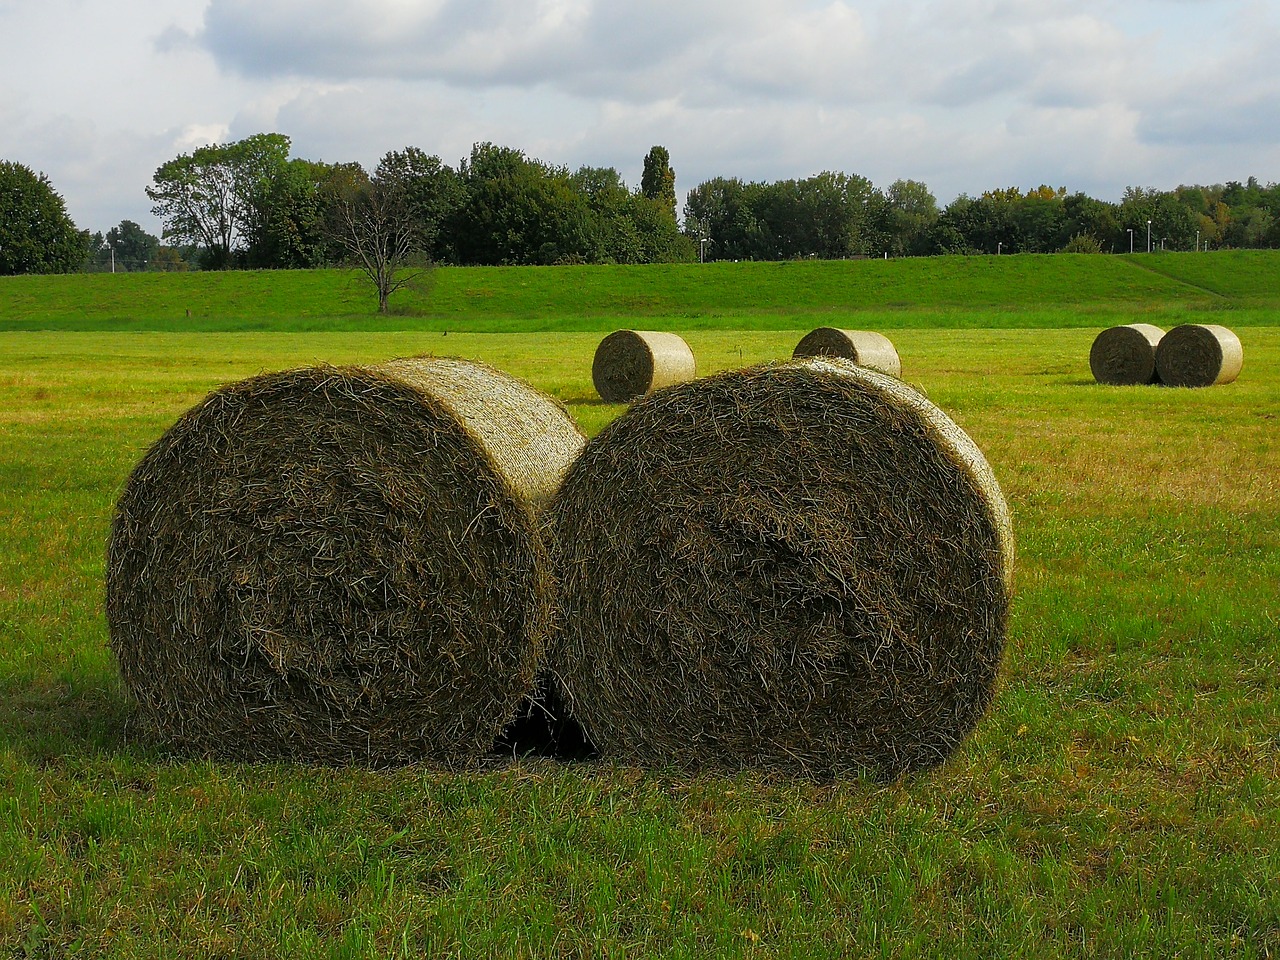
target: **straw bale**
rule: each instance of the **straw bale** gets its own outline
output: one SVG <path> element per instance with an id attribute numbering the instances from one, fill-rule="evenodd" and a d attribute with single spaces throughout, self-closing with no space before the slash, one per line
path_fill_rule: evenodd
<path id="1" fill-rule="evenodd" d="M 1243 352 L 1241 342 L 1231 330 L 1219 325 L 1183 324 L 1172 329 L 1161 340 L 1156 352 L 1155 362 L 1161 382 L 1168 386 L 1203 387 L 1234 382 L 1241 371 L 1243 363 Z"/>
<path id="2" fill-rule="evenodd" d="M 620 330 L 607 335 L 598 346 L 593 359 L 592 376 L 594 385 L 601 398 L 610 403 L 629 402 L 660 388 L 691 380 L 697 375 L 694 355 L 683 338 L 673 333 L 646 331 Z"/>
<path id="3" fill-rule="evenodd" d="M 921 394 L 893 378 L 840 359 L 812 358 L 725 373 L 662 391 L 635 404 L 588 443 L 552 504 L 562 623 L 548 653 L 548 668 L 589 740 L 606 756 L 643 763 L 697 767 L 775 767 L 822 777 L 865 768 L 888 777 L 942 763 L 983 715 L 992 699 L 1005 637 L 1013 547 L 1008 511 L 995 478 L 971 438 Z"/>
<path id="4" fill-rule="evenodd" d="M 1091 347 L 1089 359 L 1091 371 L 1097 382 L 1110 385 L 1136 385 L 1158 383 L 1155 358 L 1157 346 L 1165 334 L 1161 328 L 1148 324 L 1137 323 L 1110 327 L 1098 334 Z"/>
<path id="5" fill-rule="evenodd" d="M 180 418 L 152 447 L 132 473 L 116 507 L 109 546 L 106 605 L 112 647 L 144 733 L 183 752 L 236 758 L 386 764 L 425 759 L 457 763 L 485 753 L 531 691 L 548 634 L 551 612 L 549 562 L 538 516 L 585 440 L 563 407 L 515 379 L 480 364 L 444 358 L 416 358 L 367 367 L 316 367 L 266 374 L 218 389 Z"/>
<path id="6" fill-rule="evenodd" d="M 793 352 L 793 358 L 816 356 L 839 357 L 895 377 L 901 377 L 901 363 L 900 358 L 892 342 L 882 334 L 871 331 L 847 330 L 821 326 L 807 334 L 798 344 Z"/>

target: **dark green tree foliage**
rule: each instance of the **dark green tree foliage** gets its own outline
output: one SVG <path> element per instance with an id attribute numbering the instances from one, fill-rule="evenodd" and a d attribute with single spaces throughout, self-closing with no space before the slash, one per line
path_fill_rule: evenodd
<path id="1" fill-rule="evenodd" d="M 236 265 L 238 259 L 261 266 L 266 259 L 257 249 L 268 245 L 273 198 L 279 198 L 278 181 L 285 176 L 291 139 L 281 134 L 258 134 L 230 144 L 206 146 L 164 163 L 156 172 L 146 194 L 153 203 L 153 213 L 164 221 L 164 238 L 198 247 L 204 267 L 218 269 Z"/>
<path id="2" fill-rule="evenodd" d="M 685 209 L 686 229 L 693 240 L 710 237 L 709 259 L 734 260 L 771 260 L 807 257 L 836 258 L 872 254 L 882 249 L 886 234 L 887 209 L 883 196 L 863 177 L 827 172 L 806 179 L 750 184 L 737 179 L 717 178 L 698 185 L 687 195 Z"/>
<path id="3" fill-rule="evenodd" d="M 668 150 L 661 146 L 653 146 L 644 159 L 640 190 L 643 196 L 658 203 L 664 211 L 668 212 L 672 220 L 676 220 L 676 200 L 675 173 L 670 163 L 670 155 Z"/>
<path id="4" fill-rule="evenodd" d="M 1261 185 L 1256 178 L 1251 177 L 1243 184 L 1232 180 L 1221 189 L 1221 201 L 1231 213 L 1230 219 L 1222 231 L 1221 242 L 1226 247 L 1280 247 L 1280 184 Z"/>
<path id="5" fill-rule="evenodd" d="M 685 225 L 693 240 L 707 242 L 706 259 L 729 260 L 751 259 L 750 255 L 758 246 L 757 239 L 760 229 L 753 211 L 756 196 L 763 187 L 759 184 L 749 184 L 737 178 L 718 177 L 698 185 L 687 193 L 685 204 Z"/>
<path id="6" fill-rule="evenodd" d="M 447 228 L 462 206 L 466 196 L 464 184 L 458 174 L 437 156 L 428 154 L 416 147 L 410 146 L 398 151 L 388 152 L 381 160 L 375 174 L 376 178 L 393 180 L 401 185 L 417 225 L 425 249 L 435 261 L 452 261 L 455 257 L 453 239 Z"/>
<path id="7" fill-rule="evenodd" d="M 640 187 L 631 191 L 613 167 L 581 167 L 575 172 L 491 143 L 477 143 L 455 171 L 436 156 L 412 146 L 383 155 L 372 180 L 395 183 L 412 218 L 421 252 L 435 262 L 469 264 L 636 263 L 694 260 L 704 248 L 709 259 L 775 259 L 937 254 L 1050 253 L 1067 249 L 1111 252 L 1146 251 L 1148 219 L 1153 250 L 1280 246 L 1280 184 L 1262 184 L 1255 178 L 1223 185 L 1180 187 L 1170 192 L 1130 186 L 1118 204 L 1044 185 L 1024 191 L 1016 186 L 956 197 L 943 211 L 924 183 L 899 179 L 883 192 L 861 176 L 828 171 L 803 179 L 765 183 L 718 177 L 697 185 L 687 196 L 683 229 L 675 221 L 675 176 L 666 147 L 653 146 L 644 159 Z M 326 186 L 332 178 L 348 181 L 355 164 L 327 164 L 289 158 L 290 139 L 280 134 L 259 134 L 234 143 L 204 147 L 159 167 L 147 193 L 175 245 L 125 260 L 196 260 L 203 266 L 312 267 L 340 259 L 349 252 L 333 246 L 327 203 L 337 194 Z M 97 248 L 105 238 L 85 233 L 77 242 L 87 269 L 101 269 Z"/>
<path id="8" fill-rule="evenodd" d="M 54 189 L 46 177 L 19 163 L 0 161 L 0 275 L 70 272 L 80 267 L 85 255 L 86 237 L 79 232 L 67 213 L 63 199 Z"/>
<path id="9" fill-rule="evenodd" d="M 1083 253 L 1083 248 L 1089 246 L 1085 240 L 1076 240 L 1076 238 L 1090 238 L 1100 251 L 1110 253 L 1127 252 L 1127 233 L 1118 222 L 1116 205 L 1092 198 L 1081 192 L 1076 192 L 1063 198 L 1063 230 L 1070 238 L 1068 243 L 1075 242 L 1077 250 Z"/>
<path id="10" fill-rule="evenodd" d="M 1066 191 L 1043 185 L 1024 194 L 1017 186 L 989 191 L 978 198 L 961 195 L 943 210 L 935 226 L 935 244 L 938 252 L 976 254 L 989 253 L 1040 253 L 1057 252 L 1071 239 L 1065 209 Z"/>
<path id="11" fill-rule="evenodd" d="M 526 158 L 521 151 L 485 143 L 477 144 L 459 172 L 466 196 L 450 223 L 459 263 L 465 264 L 545 264 L 585 262 L 591 236 L 586 198 L 573 188 L 568 171 Z"/>
<path id="12" fill-rule="evenodd" d="M 673 262 L 691 259 L 694 252 L 689 240 L 683 235 L 663 202 L 629 190 L 619 173 L 613 168 L 581 167 L 570 177 L 574 189 L 585 198 L 589 214 L 589 248 L 585 257 L 591 263 L 634 263 Z"/>
<path id="13" fill-rule="evenodd" d="M 268 214 L 260 238 L 248 251 L 246 258 L 251 266 L 279 268 L 306 268 L 322 266 L 345 256 L 343 249 L 334 245 L 327 227 L 327 199 L 333 195 L 327 188 L 333 182 L 348 182 L 355 172 L 364 175 L 358 164 L 329 164 L 292 158 L 272 181 Z"/>
<path id="14" fill-rule="evenodd" d="M 885 194 L 887 218 L 886 230 L 888 237 L 887 252 L 895 256 L 923 255 L 932 252 L 933 232 L 940 214 L 936 199 L 925 184 L 916 181 L 900 179 L 891 184 Z"/>
<path id="15" fill-rule="evenodd" d="M 130 272 L 143 271 L 154 268 L 160 249 L 160 240 L 147 232 L 138 224 L 126 219 L 106 233 L 96 232 L 90 235 L 88 242 L 88 255 L 83 268 L 91 272 L 110 272 L 114 266 L 115 272 Z"/>

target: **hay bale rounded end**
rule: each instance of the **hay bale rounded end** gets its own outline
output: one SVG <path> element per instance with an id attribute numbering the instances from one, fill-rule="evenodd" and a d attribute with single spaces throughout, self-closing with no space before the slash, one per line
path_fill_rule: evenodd
<path id="1" fill-rule="evenodd" d="M 419 760 L 461 764 L 483 755 L 532 689 L 547 638 L 551 614 L 549 560 L 537 515 L 585 441 L 564 408 L 511 377 L 467 361 L 424 358 L 368 367 L 316 367 L 262 375 L 218 389 L 180 418 L 152 447 L 132 473 L 116 507 L 108 551 L 106 606 L 111 645 L 144 734 L 180 753 L 238 759 L 388 765 Z"/>
<path id="2" fill-rule="evenodd" d="M 593 383 L 600 397 L 608 403 L 627 403 L 661 388 L 694 379 L 696 375 L 696 361 L 687 343 L 677 334 L 653 331 L 618 330 L 608 335 L 598 345 L 593 359 L 592 372 Z"/>
<path id="3" fill-rule="evenodd" d="M 1182 387 L 1204 387 L 1230 383 L 1237 379 L 1243 367 L 1243 350 L 1239 337 L 1226 327 L 1212 324 L 1183 324 L 1172 329 L 1162 338 L 1156 352 L 1155 360 L 1160 381 L 1167 386 Z"/>
<path id="4" fill-rule="evenodd" d="M 837 357 L 849 360 L 859 365 L 896 377 L 901 377 L 901 360 L 891 340 L 882 334 L 872 331 L 847 330 L 829 327 L 820 327 L 810 332 L 798 343 L 793 352 L 793 359 L 815 356 Z"/>
<path id="5" fill-rule="evenodd" d="M 992 702 L 1003 649 L 1010 597 L 1013 538 L 1007 507 L 988 464 L 972 441 L 943 413 L 903 382 L 842 360 L 813 359 L 718 374 L 641 400 L 589 442 L 552 504 L 562 624 L 548 654 L 548 666 L 573 714 L 602 755 L 626 762 L 674 766 L 782 769 L 821 779 L 869 770 L 887 778 L 941 764 L 955 751 Z"/>
<path id="6" fill-rule="evenodd" d="M 1111 327 L 1098 334 L 1091 346 L 1089 358 L 1091 372 L 1098 383 L 1109 385 L 1140 385 L 1157 383 L 1156 350 L 1165 332 L 1152 324 L 1136 323 Z"/>

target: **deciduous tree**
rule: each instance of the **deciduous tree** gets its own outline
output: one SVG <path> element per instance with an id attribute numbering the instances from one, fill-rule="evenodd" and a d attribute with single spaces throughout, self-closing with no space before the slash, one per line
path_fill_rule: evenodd
<path id="1" fill-rule="evenodd" d="M 423 249 L 423 239 L 404 184 L 390 176 L 369 178 L 361 168 L 343 167 L 325 186 L 328 232 L 333 242 L 345 250 L 349 258 L 368 278 L 376 288 L 379 313 L 388 313 L 390 296 L 418 275 L 404 270 Z"/>
<path id="2" fill-rule="evenodd" d="M 164 238 L 200 247 L 206 267 L 225 268 L 234 264 L 235 254 L 266 242 L 276 188 L 287 167 L 290 139 L 283 134 L 259 134 L 229 144 L 204 146 L 167 162 L 158 168 L 145 192 L 154 205 L 153 213 L 164 221 Z"/>
<path id="3" fill-rule="evenodd" d="M 374 176 L 382 179 L 391 179 L 401 184 L 419 230 L 424 247 L 435 261 L 449 261 L 455 259 L 452 238 L 445 228 L 465 200 L 465 190 L 457 172 L 443 162 L 439 156 L 429 155 L 417 147 L 410 146 L 398 151 L 388 152 L 381 160 Z"/>
<path id="4" fill-rule="evenodd" d="M 0 274 L 64 273 L 78 269 L 84 257 L 85 239 L 67 214 L 64 200 L 53 188 L 47 177 L 19 163 L 0 161 Z"/>

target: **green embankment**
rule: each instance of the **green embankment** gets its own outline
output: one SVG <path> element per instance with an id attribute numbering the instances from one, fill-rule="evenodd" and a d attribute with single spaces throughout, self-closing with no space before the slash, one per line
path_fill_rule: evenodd
<path id="1" fill-rule="evenodd" d="M 369 282 L 356 272 L 336 270 L 158 274 L 101 274 L 0 278 L 0 330 L 452 330 L 477 332 L 598 331 L 617 326 L 620 319 L 661 329 L 787 329 L 826 324 L 881 328 L 923 327 L 980 328 L 1092 327 L 1133 316 L 1172 326 L 1188 313 L 1229 312 L 1235 325 L 1269 324 L 1280 301 L 1280 251 L 1241 251 L 1203 254 L 950 257 L 885 260 L 607 266 L 440 268 L 425 272 L 392 298 L 393 315 L 377 317 Z"/>

